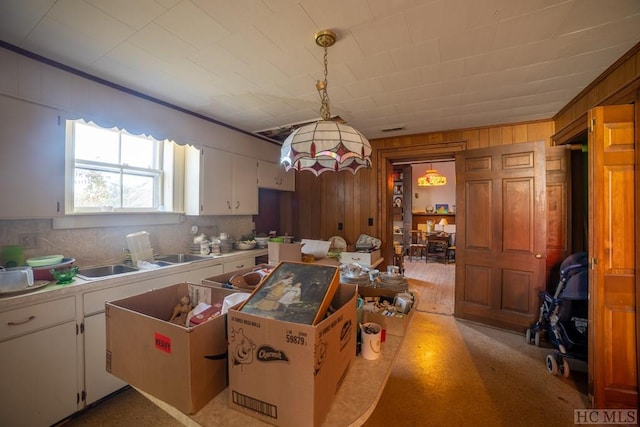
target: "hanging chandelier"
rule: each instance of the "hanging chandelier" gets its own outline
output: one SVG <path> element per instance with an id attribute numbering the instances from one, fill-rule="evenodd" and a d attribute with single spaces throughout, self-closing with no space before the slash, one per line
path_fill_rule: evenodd
<path id="1" fill-rule="evenodd" d="M 429 168 L 423 175 L 418 178 L 418 187 L 441 186 L 447 184 L 447 178 L 444 176 L 438 173 L 435 169 L 431 169 L 431 164 Z"/>
<path id="2" fill-rule="evenodd" d="M 303 126 L 293 131 L 286 139 L 281 148 L 281 162 L 287 171 L 294 169 L 298 171 L 307 170 L 317 176 L 326 171 L 340 171 L 347 170 L 355 174 L 359 169 L 371 167 L 371 147 L 369 141 L 358 131 L 349 125 L 330 120 L 329 98 L 327 92 L 327 77 L 328 71 L 327 48 L 333 45 L 336 40 L 336 34 L 328 29 L 315 34 L 315 43 L 324 49 L 324 80 L 315 83 L 321 99 L 321 106 L 320 111 L 322 120 Z"/>

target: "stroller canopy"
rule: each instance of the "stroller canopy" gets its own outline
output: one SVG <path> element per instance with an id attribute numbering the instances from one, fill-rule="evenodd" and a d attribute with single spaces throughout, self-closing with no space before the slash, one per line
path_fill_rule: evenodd
<path id="1" fill-rule="evenodd" d="M 585 268 L 577 273 L 572 275 L 567 281 L 566 286 L 561 295 L 561 299 L 576 300 L 588 300 L 588 269 Z"/>

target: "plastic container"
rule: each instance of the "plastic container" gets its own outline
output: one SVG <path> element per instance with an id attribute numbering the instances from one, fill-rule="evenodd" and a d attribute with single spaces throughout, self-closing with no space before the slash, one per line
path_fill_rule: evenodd
<path id="1" fill-rule="evenodd" d="M 154 262 L 154 256 L 149 237 L 149 233 L 145 231 L 128 234 L 126 237 L 127 244 L 131 255 L 132 261 L 134 266 L 137 266 L 138 261 Z"/>
<path id="2" fill-rule="evenodd" d="M 0 291 L 5 292 L 26 289 L 34 284 L 33 272 L 31 267 L 12 267 L 4 270 L 0 270 Z"/>
<path id="3" fill-rule="evenodd" d="M 2 264 L 5 268 L 9 268 L 23 266 L 25 265 L 25 260 L 22 247 L 18 245 L 9 245 L 2 248 Z"/>

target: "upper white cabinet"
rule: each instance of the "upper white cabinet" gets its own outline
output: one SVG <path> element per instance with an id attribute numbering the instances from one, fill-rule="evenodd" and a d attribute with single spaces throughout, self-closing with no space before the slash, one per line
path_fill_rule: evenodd
<path id="1" fill-rule="evenodd" d="M 288 191 L 295 191 L 295 171 L 285 172 L 284 167 L 277 163 L 260 160 L 258 162 L 258 185 L 260 188 L 264 188 Z"/>
<path id="2" fill-rule="evenodd" d="M 0 206 L 0 218 L 10 219 L 27 218 L 51 218 L 62 214 L 64 197 L 65 163 L 65 124 L 61 122 L 57 110 L 44 107 L 4 96 L 0 96 L 0 135 L 2 150 L 0 157 L 0 169 L 2 177 L 0 181 L 0 192 L 2 199 Z"/>
<path id="3" fill-rule="evenodd" d="M 258 171 L 257 160 L 225 151 L 205 147 L 200 149 L 189 148 L 186 155 L 186 173 L 185 210 L 188 215 L 254 215 L 258 213 Z"/>

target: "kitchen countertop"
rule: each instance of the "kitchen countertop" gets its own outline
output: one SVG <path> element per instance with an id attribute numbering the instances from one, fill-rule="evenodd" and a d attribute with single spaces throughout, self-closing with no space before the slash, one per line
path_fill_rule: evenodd
<path id="1" fill-rule="evenodd" d="M 381 357 L 376 360 L 367 360 L 359 355 L 352 361 L 348 371 L 336 395 L 330 410 L 324 422 L 322 427 L 353 427 L 362 425 L 370 416 L 374 410 L 382 393 L 388 378 L 394 361 L 400 349 L 404 336 L 393 334 L 387 331 L 386 338 L 381 348 Z M 228 407 L 229 389 L 225 389 L 199 411 L 192 415 L 187 415 L 168 404 L 136 388 L 143 395 L 183 424 L 190 427 L 212 427 L 216 426 L 235 427 L 259 427 L 272 425 Z M 405 324 L 408 329 L 415 310 L 409 313 L 410 319 Z M 413 307 L 417 307 L 419 295 L 412 289 L 416 299 Z"/>
<path id="2" fill-rule="evenodd" d="M 96 290 L 155 278 L 161 276 L 169 271 L 172 273 L 187 272 L 211 266 L 220 265 L 224 263 L 238 259 L 268 255 L 267 248 L 241 251 L 235 251 L 217 256 L 209 256 L 210 259 L 176 264 L 155 269 L 143 270 L 88 280 L 76 277 L 72 283 L 64 285 L 58 285 L 54 280 L 48 285 L 31 292 L 13 295 L 0 296 L 0 310 L 3 310 L 27 304 L 36 303 L 73 294 L 90 290 Z"/>

